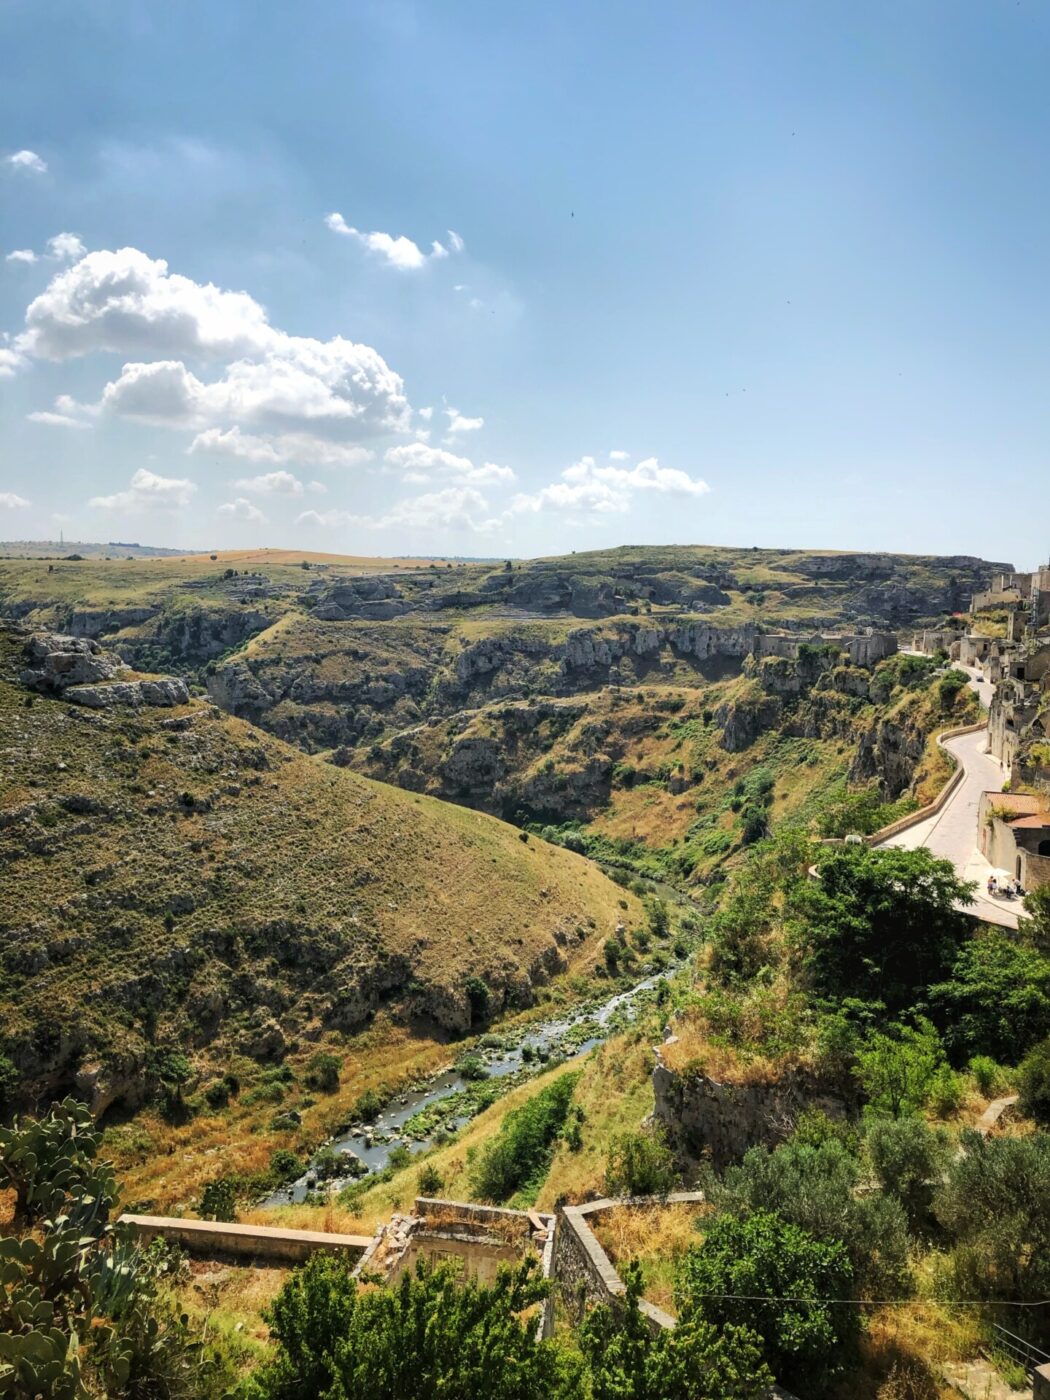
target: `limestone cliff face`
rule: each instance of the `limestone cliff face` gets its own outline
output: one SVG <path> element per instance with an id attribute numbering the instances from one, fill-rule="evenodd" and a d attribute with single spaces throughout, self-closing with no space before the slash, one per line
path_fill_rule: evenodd
<path id="1" fill-rule="evenodd" d="M 719 1171 L 738 1161 L 754 1146 L 775 1147 L 789 1137 L 805 1107 L 814 1107 L 838 1118 L 844 1114 L 845 1103 L 829 1084 L 823 1082 L 809 1070 L 787 1067 L 777 1078 L 745 1083 L 720 1082 L 700 1072 L 681 1072 L 668 1068 L 658 1054 L 652 1077 L 655 1104 L 652 1118 L 664 1128 L 670 1144 L 683 1162 L 693 1164 L 706 1159 Z"/>
<path id="2" fill-rule="evenodd" d="M 881 795 L 888 800 L 894 800 L 907 791 L 926 749 L 927 733 L 923 727 L 899 718 L 887 717 L 876 721 L 874 725 L 861 734 L 856 753 L 849 771 L 849 781 L 858 783 L 877 778 Z"/>

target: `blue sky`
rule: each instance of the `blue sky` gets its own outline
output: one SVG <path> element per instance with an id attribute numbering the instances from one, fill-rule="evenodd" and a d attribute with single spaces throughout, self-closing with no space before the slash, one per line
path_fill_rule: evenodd
<path id="1" fill-rule="evenodd" d="M 979 553 L 1032 566 L 1050 550 L 1048 343 L 1050 8 L 1036 3 L 804 3 L 798 0 L 667 3 L 318 3 L 1 0 L 0 38 L 0 538 L 128 539 L 200 547 L 272 544 L 365 553 L 539 554 L 625 543 L 692 542 Z"/>

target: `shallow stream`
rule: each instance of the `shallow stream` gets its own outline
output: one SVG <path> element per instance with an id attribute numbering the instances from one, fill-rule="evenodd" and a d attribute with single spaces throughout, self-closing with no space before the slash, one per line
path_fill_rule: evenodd
<path id="1" fill-rule="evenodd" d="M 558 1018 L 536 1024 L 510 1044 L 497 1049 L 477 1049 L 490 1079 L 498 1079 L 529 1068 L 537 1072 L 545 1068 L 544 1059 L 559 1055 L 570 1057 L 584 1054 L 605 1041 L 614 1029 L 637 1014 L 637 1003 L 644 993 L 677 970 L 676 964 L 611 997 L 596 1007 L 585 1007 Z M 337 1153 L 349 1149 L 374 1174 L 387 1166 L 392 1148 L 401 1145 L 420 1150 L 432 1144 L 432 1135 L 403 1136 L 404 1125 L 415 1115 L 468 1088 L 468 1082 L 456 1069 L 448 1069 L 429 1080 L 423 1088 L 396 1095 L 370 1125 L 355 1125 L 353 1130 L 332 1140 L 330 1145 Z M 303 1201 L 310 1190 L 341 1186 L 352 1177 L 340 1176 L 327 1183 L 316 1181 L 312 1170 L 259 1203 L 265 1208 Z M 463 1127 L 473 1114 L 443 1118 L 440 1125 L 447 1133 Z M 531 1060 L 523 1058 L 524 1046 L 532 1048 Z"/>

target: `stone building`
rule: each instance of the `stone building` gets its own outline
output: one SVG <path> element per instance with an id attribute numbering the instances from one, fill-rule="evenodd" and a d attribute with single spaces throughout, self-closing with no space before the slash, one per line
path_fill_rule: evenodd
<path id="1" fill-rule="evenodd" d="M 853 666 L 871 667 L 897 652 L 898 645 L 895 633 L 868 628 L 859 633 L 836 633 L 815 631 L 811 633 L 761 632 L 755 635 L 753 655 L 757 657 L 777 656 L 790 660 L 798 660 L 804 648 L 817 649 L 832 648 L 844 654 Z"/>
<path id="2" fill-rule="evenodd" d="M 1050 803 L 1044 795 L 984 792 L 981 798 L 979 809 L 979 845 L 982 853 L 994 868 L 1005 871 L 1028 890 L 1050 882 Z"/>
<path id="3" fill-rule="evenodd" d="M 1030 628 L 1037 629 L 1050 623 L 1050 564 L 1028 573 L 1009 572 L 999 575 L 990 589 L 974 595 L 971 604 L 971 613 L 994 608 L 1023 613 Z"/>

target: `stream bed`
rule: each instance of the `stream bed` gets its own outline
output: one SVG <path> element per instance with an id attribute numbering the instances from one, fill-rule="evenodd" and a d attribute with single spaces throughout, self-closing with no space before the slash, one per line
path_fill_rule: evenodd
<path id="1" fill-rule="evenodd" d="M 482 1036 L 476 1052 L 487 1073 L 488 1081 L 543 1071 L 552 1057 L 572 1058 L 589 1052 L 635 1016 L 648 991 L 677 971 L 677 963 L 596 1005 L 579 1008 L 570 1013 L 534 1025 L 510 1042 L 511 1036 L 493 1032 L 493 1038 L 504 1044 L 485 1050 Z M 435 1132 L 452 1133 L 468 1123 L 477 1110 L 457 1113 L 452 1103 L 447 1117 L 433 1112 L 442 1102 L 478 1086 L 452 1067 L 431 1078 L 422 1088 L 396 1095 L 370 1124 L 356 1125 L 327 1144 L 337 1153 L 352 1153 L 371 1175 L 388 1166 L 391 1152 L 396 1146 L 409 1146 L 419 1152 L 432 1144 Z M 299 1179 L 282 1187 L 259 1203 L 263 1208 L 303 1202 L 312 1190 L 336 1189 L 354 1178 L 352 1173 L 320 1181 L 312 1169 Z M 406 1130 L 406 1123 L 424 1113 L 428 1123 L 438 1119 L 430 1133 Z M 359 1166 L 355 1169 L 363 1181 L 368 1179 Z"/>

